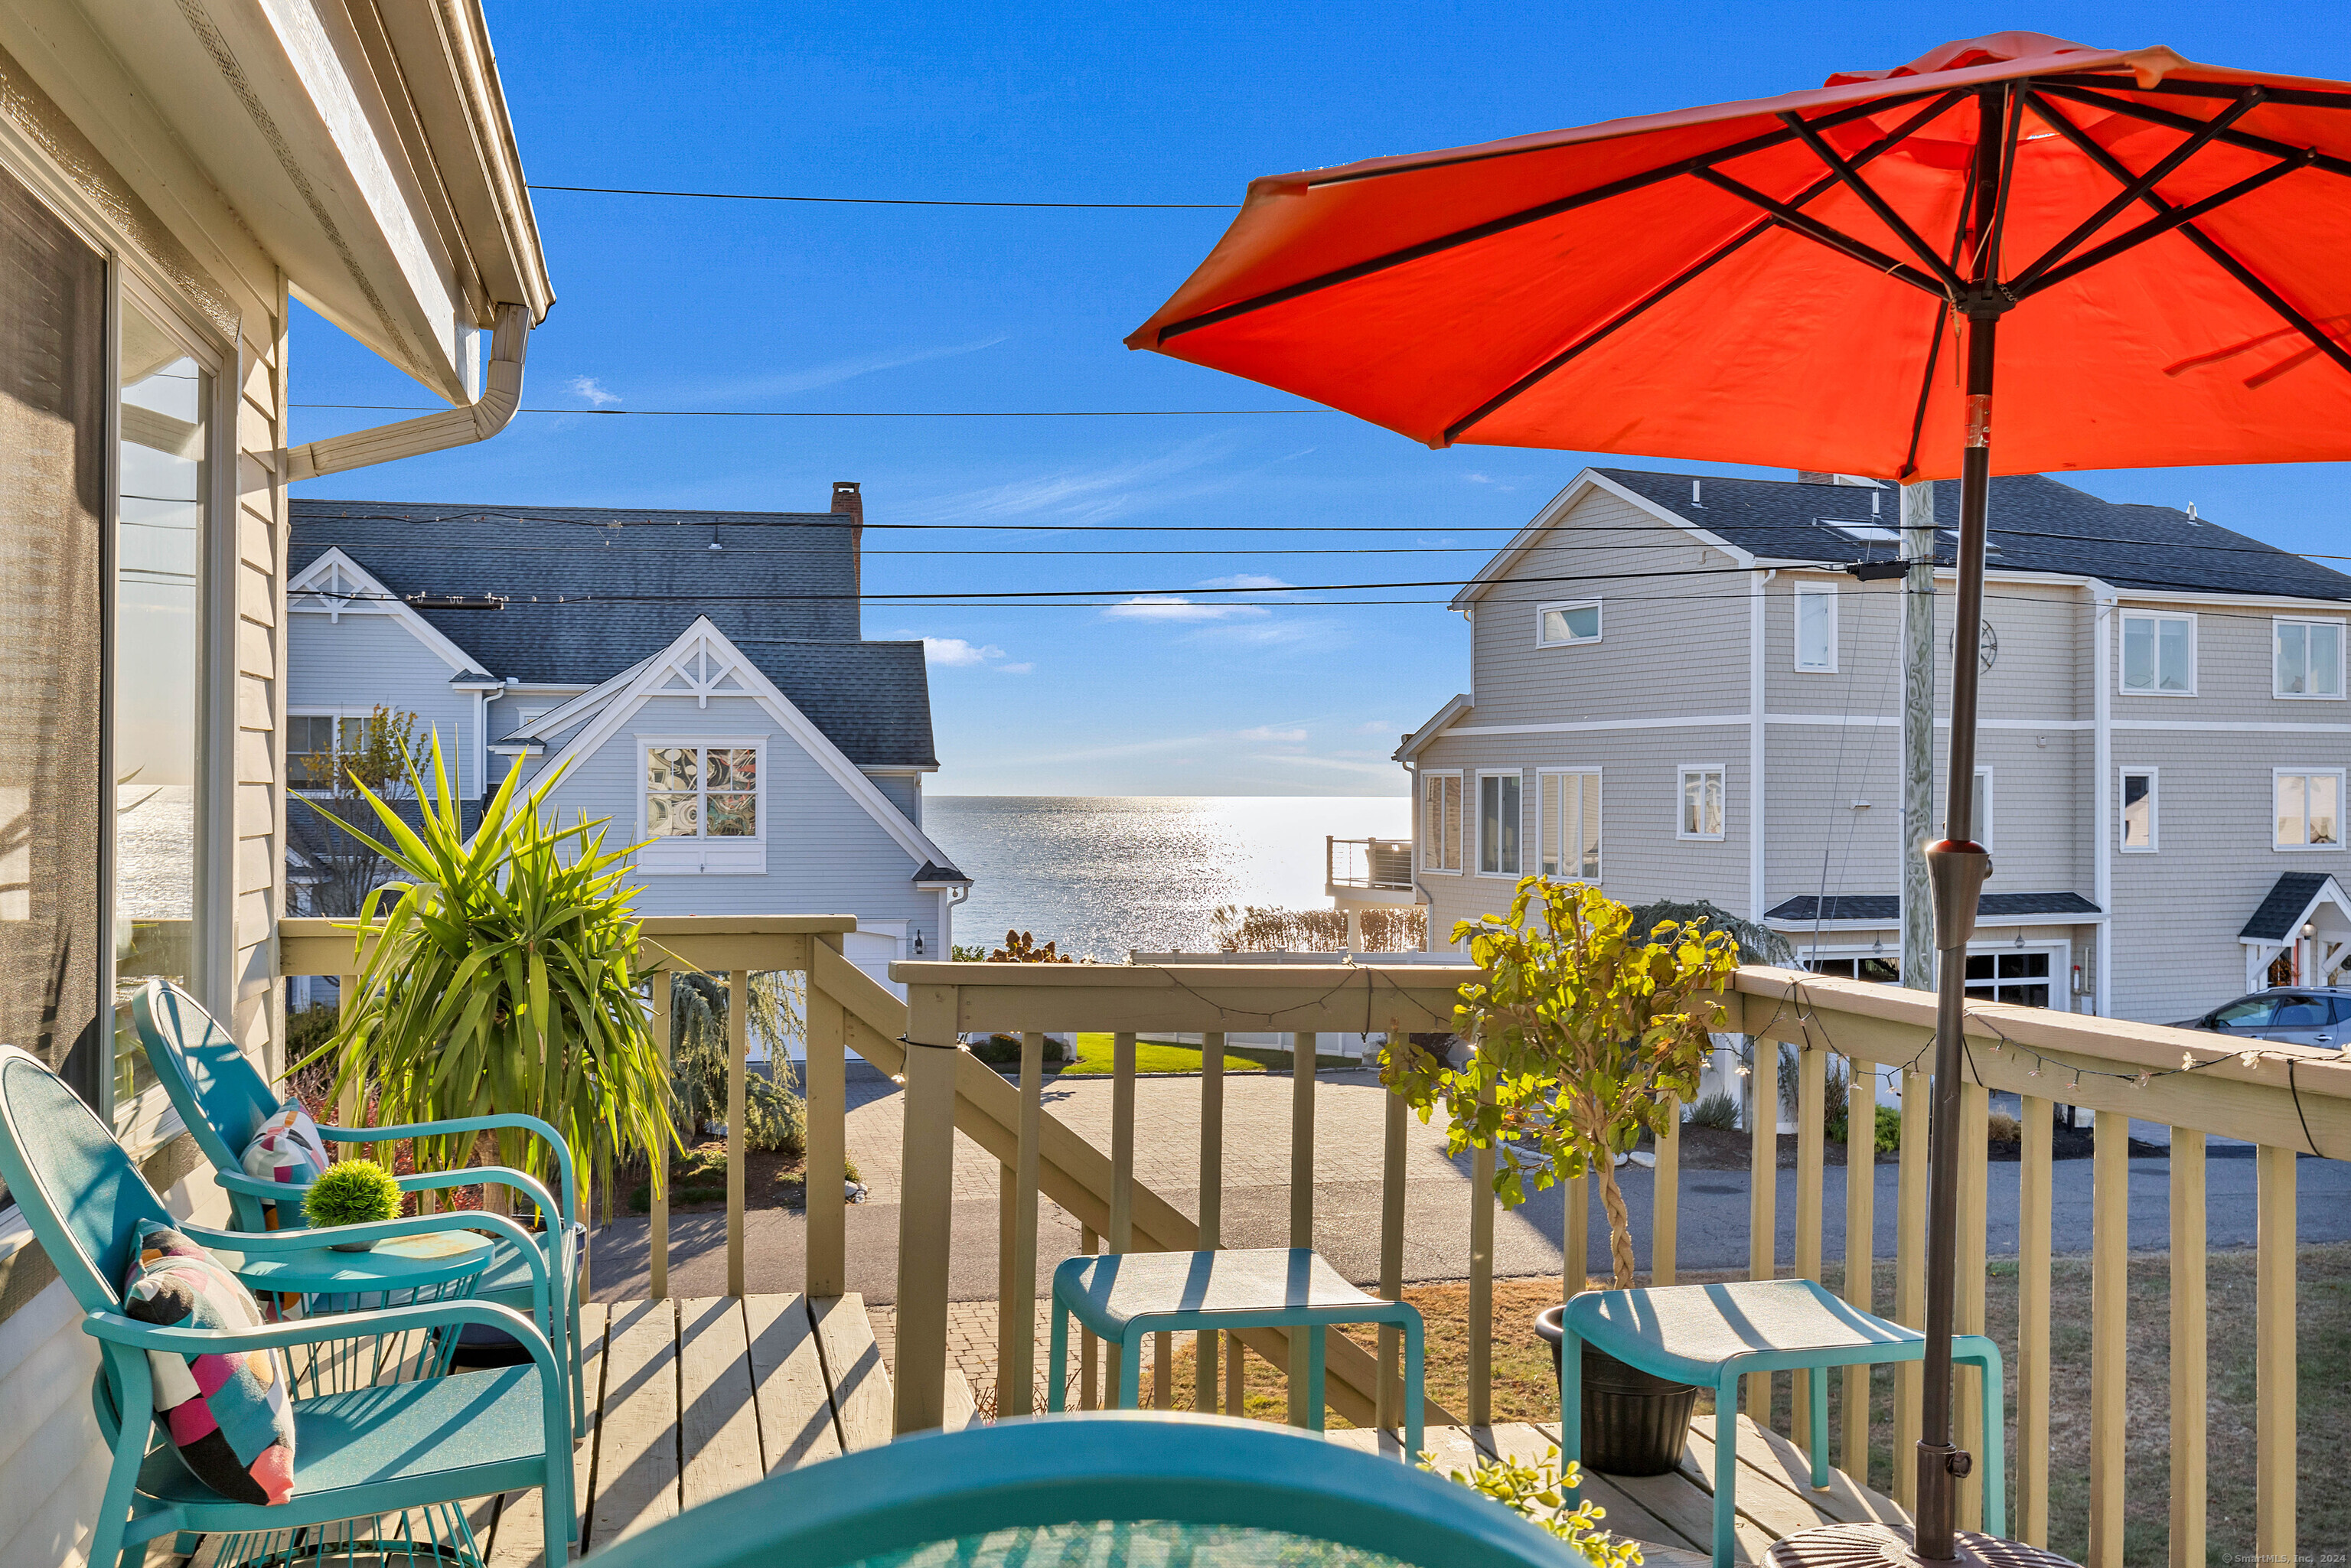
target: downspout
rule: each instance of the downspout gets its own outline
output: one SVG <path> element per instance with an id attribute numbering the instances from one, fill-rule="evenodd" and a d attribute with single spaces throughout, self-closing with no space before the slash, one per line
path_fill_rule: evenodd
<path id="1" fill-rule="evenodd" d="M 2093 602 L 2094 752 L 2095 786 L 2091 793 L 2095 804 L 2093 899 L 2106 918 L 2097 933 L 2093 1005 L 2095 1016 L 2111 1017 L 2111 973 L 2113 951 L 2116 944 L 2116 917 L 2113 904 L 2112 869 L 2114 815 L 2112 791 L 2116 789 L 2111 735 L 2111 706 L 2113 683 L 2111 623 L 2117 596 L 2112 587 L 2094 580 L 2087 588 Z"/>
<path id="2" fill-rule="evenodd" d="M 523 382 L 524 360 L 532 322 L 528 306 L 501 303 L 493 334 L 493 346 L 479 401 L 424 416 L 331 437 L 287 450 L 286 480 L 289 483 L 482 442 L 500 433 L 518 408 Z"/>
<path id="3" fill-rule="evenodd" d="M 1765 904 L 1765 839 L 1764 834 L 1766 739 L 1765 709 L 1766 587 L 1776 576 L 1776 570 L 1765 570 L 1750 574 L 1750 746 L 1749 765 L 1750 800 L 1749 814 L 1750 861 L 1749 920 L 1761 925 Z"/>

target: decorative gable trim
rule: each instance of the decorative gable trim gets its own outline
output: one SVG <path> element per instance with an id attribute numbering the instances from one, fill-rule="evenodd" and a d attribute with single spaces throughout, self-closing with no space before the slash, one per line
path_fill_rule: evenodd
<path id="1" fill-rule="evenodd" d="M 1586 468 L 1536 515 L 1534 518 L 1487 562 L 1450 602 L 1449 608 L 1461 611 L 1482 599 L 1490 589 L 1507 579 L 1520 559 L 1550 530 L 1562 526 L 1569 514 L 1591 492 L 1600 490 L 1706 547 L 1724 552 L 1740 568 L 1753 567 L 1756 557 L 1592 468 Z"/>
<path id="2" fill-rule="evenodd" d="M 287 584 L 287 608 L 293 613 L 323 613 L 335 624 L 346 614 L 373 614 L 392 618 L 459 676 L 480 671 L 480 662 L 464 651 L 340 548 L 329 548 Z"/>
<path id="3" fill-rule="evenodd" d="M 601 712 L 546 767 L 542 773 L 568 768 L 611 742 L 645 705 L 656 696 L 695 695 L 705 707 L 712 696 L 756 702 L 917 864 L 951 864 L 950 857 L 922 832 L 706 616 L 700 616 L 664 652 L 566 706 L 582 708 L 610 688 L 627 683 L 605 702 Z M 538 721 L 533 730 L 543 730 L 567 709 L 559 709 Z"/>

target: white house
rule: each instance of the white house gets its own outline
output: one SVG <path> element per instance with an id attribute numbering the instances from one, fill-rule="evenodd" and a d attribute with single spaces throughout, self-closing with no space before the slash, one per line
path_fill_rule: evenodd
<path id="1" fill-rule="evenodd" d="M 560 770 L 548 801 L 558 816 L 607 820 L 607 845 L 632 846 L 637 909 L 647 915 L 816 911 L 857 915 L 847 956 L 882 979 L 888 962 L 948 953 L 955 909 L 971 884 L 922 830 L 922 779 L 936 766 L 922 644 L 863 640 L 860 633 L 861 490 L 842 482 L 824 513 L 732 513 L 295 500 L 289 560 L 289 768 L 297 790 L 327 782 L 339 739 L 380 706 L 417 715 L 419 735 L 438 734 L 464 800 L 480 801 L 517 765 L 528 779 Z M 329 827 L 298 805 L 292 814 L 296 850 Z"/>
<path id="2" fill-rule="evenodd" d="M 1583 472 L 1480 570 L 1453 604 L 1473 622 L 1472 685 L 1405 739 L 1397 755 L 1416 774 L 1416 883 L 1439 944 L 1457 920 L 1504 907 L 1511 883 L 1527 872 L 1593 882 L 1626 902 L 1702 899 L 1780 929 L 1819 970 L 1890 980 L 1898 967 L 1903 844 L 1940 826 L 1902 821 L 1902 582 L 1857 580 L 1849 566 L 1899 557 L 1897 492 L 1822 475 L 1783 482 L 1595 467 Z M 1976 829 L 1995 862 L 1968 969 L 1973 995 L 2152 1021 L 2185 1019 L 2266 982 L 2317 983 L 2333 976 L 2351 946 L 2351 872 L 2343 818 L 2351 734 L 2345 663 L 2351 578 L 2186 511 L 2106 502 L 2045 476 L 1991 481 Z M 1947 742 L 1950 593 L 1957 486 L 1938 486 L 1938 751 Z"/>

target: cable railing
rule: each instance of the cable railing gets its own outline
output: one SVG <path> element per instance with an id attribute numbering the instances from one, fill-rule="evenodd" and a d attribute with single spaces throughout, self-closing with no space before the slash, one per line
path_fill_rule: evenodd
<path id="1" fill-rule="evenodd" d="M 1326 890 L 1333 894 L 1343 890 L 1408 892 L 1414 887 L 1412 871 L 1413 856 L 1411 841 L 1373 838 L 1350 840 L 1326 835 Z"/>

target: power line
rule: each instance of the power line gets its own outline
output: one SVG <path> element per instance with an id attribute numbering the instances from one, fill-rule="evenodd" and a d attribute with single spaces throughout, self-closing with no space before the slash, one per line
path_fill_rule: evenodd
<path id="1" fill-rule="evenodd" d="M 646 197 L 821 204 L 860 204 L 954 208 L 1084 210 L 1237 210 L 1238 203 L 1065 202 L 885 198 L 602 187 L 530 183 L 528 190 Z"/>
<path id="2" fill-rule="evenodd" d="M 1250 408 L 1236 409 L 875 411 L 778 411 L 533 407 L 517 409 L 517 413 L 556 415 L 801 419 L 862 418 L 883 419 L 993 419 L 1187 417 L 1284 414 L 1337 414 L 1341 411 L 1312 407 Z M 381 412 L 442 413 L 448 409 L 435 405 L 388 405 L 308 402 L 289 402 L 289 408 Z"/>

